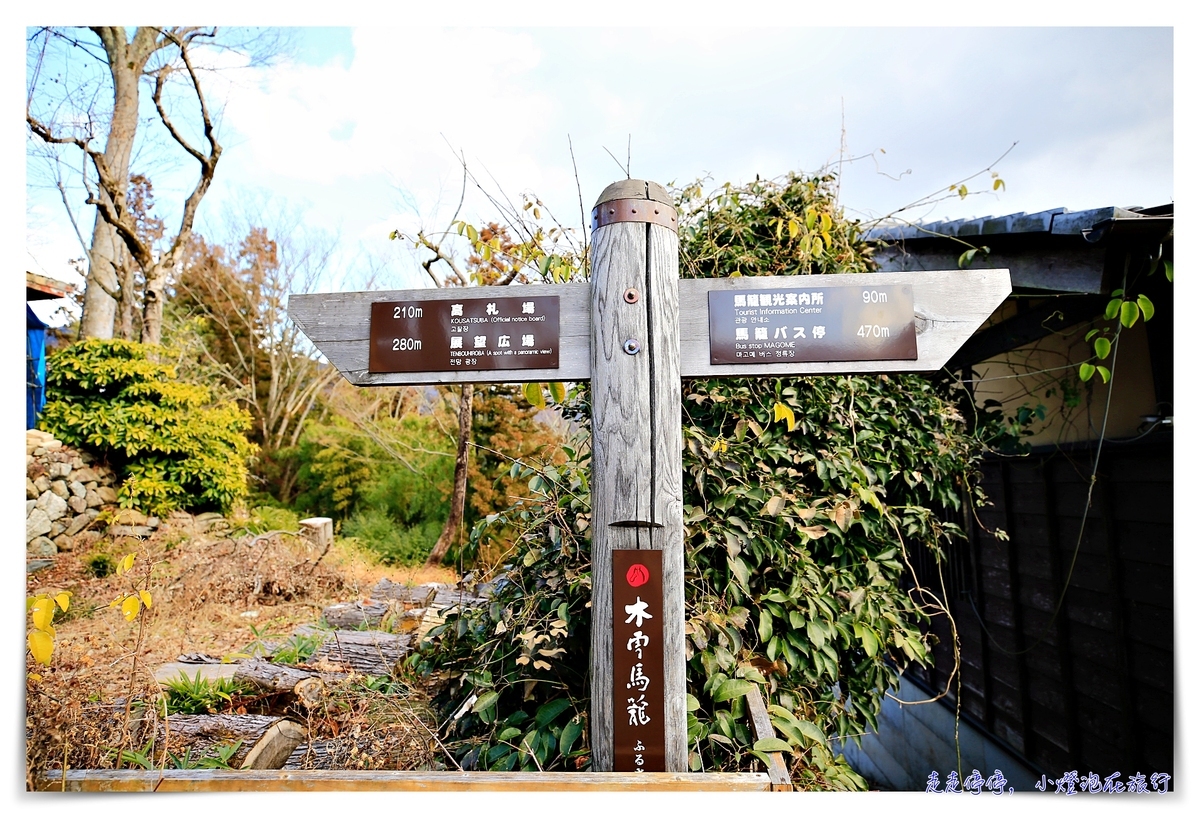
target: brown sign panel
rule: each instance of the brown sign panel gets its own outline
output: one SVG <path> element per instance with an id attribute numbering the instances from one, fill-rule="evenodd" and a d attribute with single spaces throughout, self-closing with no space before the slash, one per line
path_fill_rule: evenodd
<path id="1" fill-rule="evenodd" d="M 916 360 L 918 356 L 912 289 L 910 284 L 891 285 L 847 285 L 745 290 L 715 290 L 708 292 L 710 355 L 711 364 L 744 364 L 889 360 Z"/>
<path id="2" fill-rule="evenodd" d="M 559 367 L 559 296 L 517 296 L 513 297 L 376 302 L 371 305 L 369 365 L 370 373 L 461 371 L 465 370 L 550 369 Z"/>
<path id="3" fill-rule="evenodd" d="M 666 771 L 665 754 L 662 552 L 650 550 L 614 550 L 612 554 L 613 584 L 613 663 L 614 772 Z"/>

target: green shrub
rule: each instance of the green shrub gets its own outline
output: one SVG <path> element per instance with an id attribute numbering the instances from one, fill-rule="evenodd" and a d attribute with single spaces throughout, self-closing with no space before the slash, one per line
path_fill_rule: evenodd
<path id="1" fill-rule="evenodd" d="M 256 506 L 251 511 L 249 519 L 242 526 L 248 534 L 260 534 L 271 531 L 288 531 L 295 532 L 299 530 L 299 515 L 292 510 L 273 506 Z"/>
<path id="2" fill-rule="evenodd" d="M 198 669 L 193 677 L 182 671 L 175 677 L 166 681 L 163 685 L 164 700 L 163 705 L 166 714 L 199 715 L 218 712 L 232 707 L 234 697 L 247 693 L 240 684 L 231 678 L 223 678 L 211 680 L 203 677 Z"/>
<path id="3" fill-rule="evenodd" d="M 88 557 L 85 561 L 85 565 L 89 573 L 96 578 L 104 578 L 114 573 L 116 565 L 110 556 L 106 554 L 100 553 Z"/>
<path id="4" fill-rule="evenodd" d="M 174 367 L 155 361 L 155 347 L 127 341 L 89 339 L 74 344 L 54 354 L 48 362 L 47 397 L 42 427 L 70 446 L 90 450 L 118 470 L 124 477 L 119 496 L 122 507 L 136 506 L 158 515 L 176 508 L 227 511 L 247 490 L 247 460 L 255 451 L 244 435 L 250 424 L 250 415 L 230 403 L 214 404 L 207 388 L 177 380 Z"/>
<path id="5" fill-rule="evenodd" d="M 383 508 L 369 508 L 355 513 L 342 525 L 343 536 L 354 538 L 365 548 L 379 557 L 382 562 L 391 565 L 418 565 L 424 562 L 441 533 L 444 521 L 436 519 L 427 519 L 410 526 L 400 524 Z"/>

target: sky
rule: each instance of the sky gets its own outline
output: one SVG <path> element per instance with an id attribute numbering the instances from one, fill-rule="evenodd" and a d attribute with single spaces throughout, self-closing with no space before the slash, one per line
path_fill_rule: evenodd
<path id="1" fill-rule="evenodd" d="M 840 167 L 840 201 L 851 217 L 877 219 L 962 180 L 976 194 L 902 212 L 910 220 L 930 220 L 1037 211 L 1055 207 L 1151 206 L 1173 201 L 1173 31 L 1169 28 L 797 28 L 793 27 L 449 28 L 374 25 L 354 28 L 306 28 L 286 30 L 287 45 L 268 67 L 247 68 L 236 54 L 217 55 L 207 84 L 225 149 L 196 226 L 209 239 L 230 241 L 230 217 L 251 202 L 268 229 L 295 230 L 336 245 L 335 261 L 317 289 L 357 289 L 374 272 L 376 286 L 429 286 L 408 244 L 388 240 L 390 232 L 446 229 L 459 201 L 464 167 L 492 197 L 536 196 L 564 225 L 577 227 L 605 185 L 626 175 L 679 185 L 703 178 L 713 185 Z M 27 163 L 26 269 L 66 280 L 76 280 L 67 262 L 82 254 L 57 191 L 45 184 L 44 163 L 34 155 Z M 196 174 L 191 163 L 159 139 L 147 143 L 134 163 L 153 179 L 161 213 L 171 225 Z M 471 181 L 461 215 L 477 223 L 498 217 L 497 210 Z M 997 191 L 989 167 L 1004 184 Z"/>
<path id="2" fill-rule="evenodd" d="M 375 272 L 377 285 L 400 288 L 427 286 L 406 246 L 387 238 L 391 230 L 444 229 L 457 204 L 463 176 L 458 154 L 491 195 L 535 195 L 566 224 L 575 225 L 607 184 L 629 174 L 663 183 L 746 181 L 820 169 L 843 158 L 865 157 L 841 166 L 840 202 L 854 218 L 875 219 L 965 179 L 970 190 L 990 190 L 992 163 L 1005 188 L 906 212 L 907 218 L 931 220 L 1038 211 L 1057 207 L 1152 206 L 1174 201 L 1176 174 L 1195 180 L 1191 153 L 1174 156 L 1174 132 L 1191 121 L 1193 92 L 1175 88 L 1177 76 L 1194 76 L 1195 37 L 1177 23 L 1172 9 L 1100 2 L 978 4 L 936 3 L 776 4 L 751 0 L 724 5 L 614 1 L 602 5 L 464 0 L 433 10 L 430 4 L 341 2 L 313 10 L 219 1 L 203 6 L 217 20 L 250 25 L 360 23 L 357 28 L 311 28 L 291 32 L 291 47 L 266 68 L 247 68 L 224 55 L 210 87 L 225 151 L 196 227 L 209 238 L 228 239 L 237 214 L 248 210 L 299 239 L 334 243 L 337 252 L 317 290 L 354 288 Z M 69 259 L 82 255 L 57 197 L 28 158 L 26 129 L 14 116 L 0 133 L 8 196 L 2 228 L 26 270 L 70 281 Z M 25 103 L 24 26 L 48 22 L 25 11 L 3 31 L 3 91 L 10 112 Z M 153 174 L 164 217 L 193 178 L 190 166 L 146 150 L 140 159 Z M 10 428 L 21 411 L 19 353 L 2 358 L 9 375 Z M 47 11 L 57 24 L 95 16 L 94 6 L 67 0 Z M 13 270 L 4 300 L 14 330 L 5 348 L 15 351 L 20 272 Z M 477 222 L 497 215 L 487 200 L 470 186 L 462 215 Z M 143 6 L 117 5 L 130 22 L 153 22 Z M 0 448 L 0 462 L 16 463 L 20 455 L 15 434 Z M 494 797 L 488 807 L 515 814 L 525 802 Z M 18 472 L 6 469 L 2 494 L 17 498 Z M 1181 651 L 1179 672 L 1194 680 L 1188 656 Z M 1185 448 L 1195 439 L 1182 422 L 1178 433 Z M 598 21 L 647 27 L 595 28 Z M 337 806 L 317 797 L 309 805 Z"/>

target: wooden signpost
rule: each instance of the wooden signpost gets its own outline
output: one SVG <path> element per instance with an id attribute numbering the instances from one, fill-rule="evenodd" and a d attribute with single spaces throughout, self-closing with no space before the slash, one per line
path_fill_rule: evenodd
<path id="1" fill-rule="evenodd" d="M 686 772 L 681 402 L 681 377 L 808 375 L 938 370 L 1011 292 L 1007 270 L 883 273 L 678 280 L 677 216 L 667 192 L 657 183 L 626 179 L 606 187 L 593 210 L 591 281 L 559 285 L 292 295 L 288 314 L 350 383 L 367 386 L 441 383 L 592 380 L 592 558 L 593 596 L 591 742 L 593 770 Z"/>

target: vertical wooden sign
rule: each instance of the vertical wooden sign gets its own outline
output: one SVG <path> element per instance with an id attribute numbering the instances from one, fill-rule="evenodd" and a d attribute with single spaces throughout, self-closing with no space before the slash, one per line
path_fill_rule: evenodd
<path id="1" fill-rule="evenodd" d="M 617 550 L 612 552 L 613 599 L 612 635 L 613 641 L 613 740 L 615 772 L 666 772 L 664 723 L 662 551 L 648 550 Z"/>
<path id="2" fill-rule="evenodd" d="M 616 770 L 614 753 L 629 750 L 615 745 L 614 731 L 629 728 L 629 666 L 617 673 L 613 664 L 627 660 L 628 634 L 621 643 L 608 623 L 626 619 L 625 603 L 614 602 L 614 586 L 627 583 L 614 564 L 625 552 L 646 556 L 645 567 L 661 561 L 652 576 L 661 586 L 661 607 L 653 613 L 661 630 L 662 671 L 657 681 L 663 715 L 637 727 L 656 736 L 663 749 L 663 767 L 645 768 L 684 773 L 687 761 L 687 727 L 684 640 L 682 480 L 682 420 L 678 320 L 678 238 L 673 226 L 676 215 L 666 191 L 655 183 L 629 179 L 606 187 L 593 212 L 591 301 L 592 455 L 592 704 L 590 727 L 593 770 Z"/>

